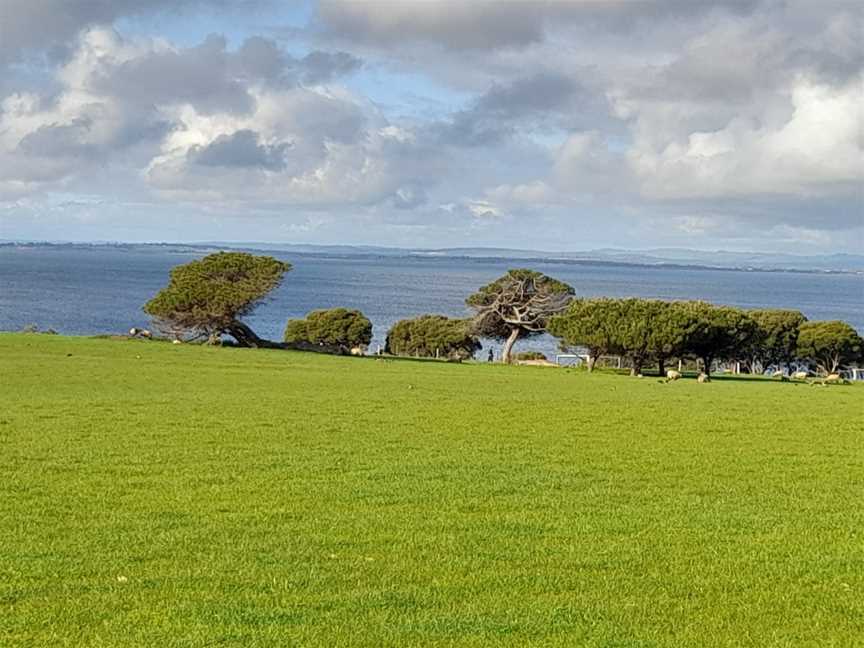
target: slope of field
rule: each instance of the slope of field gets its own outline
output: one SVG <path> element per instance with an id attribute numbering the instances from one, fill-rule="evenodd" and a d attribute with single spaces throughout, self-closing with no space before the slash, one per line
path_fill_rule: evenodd
<path id="1" fill-rule="evenodd" d="M 280 351 L 259 351 L 33 335 L 0 335 L 0 646 L 795 646 L 854 646 L 864 635 L 864 390 L 857 386 L 824 388 L 750 380 L 672 383 L 552 369 L 330 357 Z"/>

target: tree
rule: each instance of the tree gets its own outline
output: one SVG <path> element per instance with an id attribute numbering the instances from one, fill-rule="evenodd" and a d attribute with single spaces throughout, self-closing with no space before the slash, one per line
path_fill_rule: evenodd
<path id="1" fill-rule="evenodd" d="M 424 315 L 414 319 L 405 319 L 396 323 L 389 331 L 386 340 L 385 351 L 389 354 L 418 357 L 445 357 L 452 360 L 462 360 L 470 358 L 481 346 L 477 338 L 471 334 L 471 321 L 462 319 L 453 319 L 438 315 Z"/>
<path id="2" fill-rule="evenodd" d="M 649 347 L 652 356 L 657 362 L 660 376 L 665 376 L 665 363 L 669 358 L 680 357 L 686 354 L 686 345 L 691 329 L 696 322 L 682 302 L 676 302 L 654 301 L 655 305 L 658 311 L 651 321 L 651 326 Z"/>
<path id="3" fill-rule="evenodd" d="M 154 318 L 161 328 L 197 337 L 206 337 L 213 343 L 224 334 L 232 336 L 241 346 L 258 347 L 275 345 L 260 338 L 240 319 L 249 315 L 273 289 L 279 285 L 285 273 L 291 270 L 291 265 L 268 256 L 259 256 L 238 252 L 219 252 L 174 268 L 171 272 L 169 284 L 144 306 L 143 310 Z"/>
<path id="4" fill-rule="evenodd" d="M 621 312 L 620 300 L 606 298 L 594 298 L 592 299 L 572 299 L 564 312 L 551 318 L 548 327 L 550 333 L 561 340 L 561 346 L 567 350 L 577 346 L 586 348 L 589 352 L 588 367 L 589 372 L 593 370 L 596 360 L 599 356 L 623 352 L 620 342 L 619 320 Z"/>
<path id="5" fill-rule="evenodd" d="M 535 271 L 524 269 L 512 269 L 500 278 L 481 288 L 466 300 L 467 305 L 474 310 L 473 326 L 475 334 L 504 341 L 502 359 L 506 364 L 511 361 L 512 348 L 517 339 L 544 332 L 551 317 L 564 311 L 574 294 L 573 288 L 567 284 Z"/>
<path id="6" fill-rule="evenodd" d="M 758 331 L 758 324 L 742 310 L 724 306 L 716 306 L 706 302 L 695 301 L 682 303 L 683 314 L 691 319 L 683 346 L 686 351 L 702 360 L 704 373 L 710 375 L 712 363 L 715 359 L 739 357 L 751 346 Z"/>
<path id="7" fill-rule="evenodd" d="M 843 321 L 814 321 L 803 323 L 800 328 L 797 353 L 798 357 L 815 363 L 818 370 L 826 374 L 835 373 L 841 366 L 846 365 L 864 360 L 864 341 L 853 327 Z"/>
<path id="8" fill-rule="evenodd" d="M 615 345 L 631 364 L 631 375 L 640 375 L 645 364 L 656 359 L 661 376 L 665 373 L 665 361 L 670 357 L 682 354 L 692 321 L 680 307 L 679 303 L 644 299 L 630 298 L 617 301 L 617 306 L 608 314 L 611 319 L 609 323 L 610 330 L 615 334 Z"/>
<path id="9" fill-rule="evenodd" d="M 757 363 L 768 364 L 782 364 L 787 367 L 796 358 L 800 328 L 807 320 L 803 314 L 794 310 L 789 310 L 769 309 L 771 310 L 751 310 L 746 313 L 757 322 L 758 329 L 752 348 L 749 352 L 751 368 Z"/>
<path id="10" fill-rule="evenodd" d="M 288 320 L 284 335 L 284 341 L 289 344 L 302 343 L 332 347 L 343 353 L 348 353 L 355 348 L 368 346 L 372 338 L 372 323 L 360 311 L 341 308 L 326 310 L 316 310 L 308 313 L 305 319 Z"/>

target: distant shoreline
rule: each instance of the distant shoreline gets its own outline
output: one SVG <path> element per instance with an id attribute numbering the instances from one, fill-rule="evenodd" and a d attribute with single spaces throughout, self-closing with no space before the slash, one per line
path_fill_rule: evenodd
<path id="1" fill-rule="evenodd" d="M 590 256 L 571 258 L 554 255 L 544 256 L 542 252 L 532 256 L 529 251 L 517 251 L 511 256 L 496 249 L 491 249 L 485 254 L 483 248 L 470 249 L 460 248 L 431 250 L 394 248 L 379 248 L 363 246 L 343 246 L 287 245 L 212 243 L 132 243 L 112 242 L 98 243 L 34 241 L 30 242 L 0 241 L 0 249 L 68 249 L 175 252 L 179 254 L 211 252 L 217 250 L 238 250 L 268 253 L 287 254 L 323 258 L 373 258 L 480 261 L 507 261 L 515 264 L 532 263 L 585 266 L 627 267 L 650 269 L 666 269 L 710 271 L 805 274 L 810 275 L 864 275 L 864 270 L 819 268 L 768 267 L 744 265 L 724 265 L 683 262 L 668 260 L 647 261 L 594 258 Z"/>

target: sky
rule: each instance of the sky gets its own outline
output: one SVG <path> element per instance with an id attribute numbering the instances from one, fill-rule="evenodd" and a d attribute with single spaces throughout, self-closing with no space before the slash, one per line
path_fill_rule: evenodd
<path id="1" fill-rule="evenodd" d="M 0 0 L 0 239 L 87 241 L 229 241 L 435 247 L 487 246 L 560 251 L 605 248 L 679 247 L 800 253 L 859 252 L 864 248 L 864 4 L 839 0 L 620 0 L 496 1 L 426 0 L 279 2 L 272 0 Z"/>

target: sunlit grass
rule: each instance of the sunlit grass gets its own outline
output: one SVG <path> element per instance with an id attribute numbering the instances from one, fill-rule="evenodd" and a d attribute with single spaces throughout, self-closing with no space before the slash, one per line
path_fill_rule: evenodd
<path id="1" fill-rule="evenodd" d="M 330 357 L 281 351 L 259 351 L 30 335 L 0 335 L 0 645 L 21 646 L 854 646 L 864 632 L 864 389 L 721 379 L 707 385 L 550 369 Z"/>

